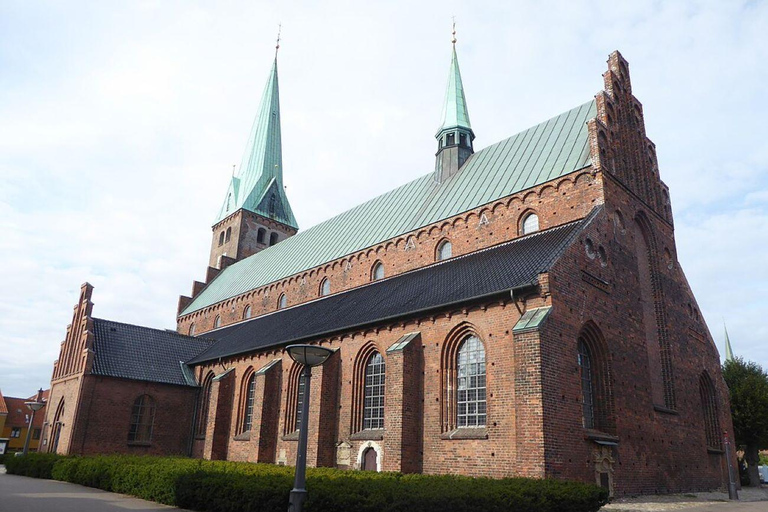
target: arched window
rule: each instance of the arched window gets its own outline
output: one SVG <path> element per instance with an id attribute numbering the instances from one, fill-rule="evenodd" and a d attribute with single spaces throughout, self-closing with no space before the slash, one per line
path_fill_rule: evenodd
<path id="1" fill-rule="evenodd" d="M 383 264 L 380 262 L 376 262 L 372 268 L 371 279 L 374 281 L 382 279 L 385 277 L 385 272 Z"/>
<path id="2" fill-rule="evenodd" d="M 539 231 L 539 219 L 537 214 L 531 212 L 526 215 L 522 223 L 521 228 L 521 235 L 527 235 Z"/>
<path id="3" fill-rule="evenodd" d="M 301 417 L 301 410 L 304 398 L 304 384 L 302 375 L 303 366 L 295 362 L 289 371 L 288 380 L 288 388 L 286 398 L 284 432 L 286 435 L 295 432 L 299 429 Z"/>
<path id="4" fill-rule="evenodd" d="M 196 323 L 192 322 L 189 327 L 188 334 L 190 336 L 194 336 L 195 334 L 195 324 Z"/>
<path id="5" fill-rule="evenodd" d="M 482 342 L 475 336 L 468 336 L 462 343 L 458 351 L 456 366 L 456 386 L 457 392 L 456 399 L 457 427 L 477 427 L 486 425 L 486 377 L 485 354 Z"/>
<path id="6" fill-rule="evenodd" d="M 277 232 L 271 232 L 270 235 L 269 245 L 271 246 L 275 245 L 278 241 L 278 236 L 279 236 Z"/>
<path id="7" fill-rule="evenodd" d="M 257 232 L 257 242 L 264 245 L 265 241 L 266 231 L 264 228 L 259 228 Z"/>
<path id="8" fill-rule="evenodd" d="M 128 437 L 128 442 L 133 443 L 149 444 L 151 442 L 155 411 L 155 403 L 151 396 L 145 394 L 138 397 L 133 404 L 130 427 Z"/>
<path id="9" fill-rule="evenodd" d="M 615 427 L 612 386 L 610 374 L 610 367 L 605 342 L 597 325 L 590 321 L 582 329 L 577 338 L 577 360 L 579 371 L 583 424 L 583 428 L 594 429 L 609 433 L 614 433 Z"/>
<path id="10" fill-rule="evenodd" d="M 199 437 L 203 437 L 206 435 L 208 415 L 211 395 L 211 391 L 214 374 L 210 370 L 203 380 L 201 389 L 200 399 L 198 407 L 198 414 L 195 434 Z"/>
<path id="11" fill-rule="evenodd" d="M 247 305 L 245 309 L 244 308 L 243 319 L 250 319 L 252 315 L 252 310 L 251 305 Z"/>
<path id="12" fill-rule="evenodd" d="M 436 252 L 436 261 L 441 261 L 452 257 L 452 243 L 448 240 L 443 240 L 438 244 Z"/>
<path id="13" fill-rule="evenodd" d="M 328 278 L 324 278 L 321 283 L 320 288 L 320 296 L 325 296 L 330 294 L 331 293 L 331 289 L 330 282 Z"/>
<path id="14" fill-rule="evenodd" d="M 252 427 L 254 405 L 255 393 L 255 373 L 251 372 L 249 377 L 247 378 L 244 390 L 245 392 L 243 406 L 243 412 L 242 432 L 250 431 Z"/>
<path id="15" fill-rule="evenodd" d="M 363 410 L 363 429 L 384 429 L 384 405 L 385 383 L 385 363 L 383 358 L 380 353 L 376 352 L 369 357 L 365 370 Z"/>
<path id="16" fill-rule="evenodd" d="M 716 392 L 712 381 L 707 372 L 703 372 L 700 378 L 699 385 L 702 409 L 706 438 L 706 444 L 708 448 L 718 450 L 722 449 L 717 403 Z"/>
<path id="17" fill-rule="evenodd" d="M 284 309 L 287 305 L 287 298 L 285 294 L 281 294 L 278 300 L 278 304 L 277 305 L 278 309 Z"/>
<path id="18" fill-rule="evenodd" d="M 50 453 L 57 453 L 58 446 L 63 426 L 63 416 L 65 408 L 65 402 L 63 397 L 60 401 L 54 416 L 54 420 L 52 426 Z"/>
<path id="19" fill-rule="evenodd" d="M 225 232 L 223 230 L 220 234 L 219 238 L 218 245 L 221 246 L 223 245 L 225 236 Z"/>
<path id="20" fill-rule="evenodd" d="M 220 315 L 218 315 L 215 317 L 214 324 L 214 328 L 219 328 L 221 325 L 221 319 Z"/>
<path id="21" fill-rule="evenodd" d="M 594 398 L 593 379 L 591 357 L 589 350 L 586 344 L 583 340 L 579 339 L 578 344 L 578 362 L 580 370 L 582 403 L 583 427 L 591 429 L 595 427 L 594 414 Z"/>
<path id="22" fill-rule="evenodd" d="M 225 242 L 229 242 L 231 238 L 231 227 L 228 227 L 226 231 L 225 240 Z"/>

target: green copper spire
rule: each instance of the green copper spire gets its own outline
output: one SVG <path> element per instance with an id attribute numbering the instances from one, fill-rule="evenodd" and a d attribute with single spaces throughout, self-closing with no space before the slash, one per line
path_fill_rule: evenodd
<path id="1" fill-rule="evenodd" d="M 448 131 L 457 128 L 461 128 L 472 131 L 458 62 L 454 37 L 454 42 L 448 82 L 442 114 L 440 126 L 435 137 L 439 138 L 444 131 Z"/>
<path id="2" fill-rule="evenodd" d="M 262 96 L 260 108 L 253 124 L 239 169 L 233 176 L 223 204 L 215 222 L 219 222 L 239 209 L 245 209 L 297 229 L 297 224 L 283 187 L 281 136 L 277 59 L 275 58 L 267 83 Z"/>
<path id="3" fill-rule="evenodd" d="M 436 182 L 441 184 L 459 172 L 463 165 L 473 155 L 473 141 L 475 137 L 471 127 L 456 51 L 456 34 L 454 25 L 452 43 L 452 57 L 441 122 L 436 135 L 438 146 L 436 157 L 434 178 Z"/>
<path id="4" fill-rule="evenodd" d="M 724 323 L 725 341 L 725 360 L 728 361 L 733 361 L 734 357 L 732 349 L 727 330 L 727 329 Z"/>

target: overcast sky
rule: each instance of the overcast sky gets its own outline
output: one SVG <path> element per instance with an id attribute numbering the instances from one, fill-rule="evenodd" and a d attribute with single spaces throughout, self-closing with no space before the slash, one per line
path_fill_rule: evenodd
<path id="1" fill-rule="evenodd" d="M 193 279 L 203 280 L 211 242 L 211 225 L 224 197 L 233 164 L 239 163 L 271 64 L 278 23 L 283 27 L 279 64 L 285 185 L 300 227 L 306 228 L 432 170 L 435 141 L 449 65 L 451 16 L 456 15 L 459 59 L 478 150 L 591 99 L 601 88 L 608 53 L 618 48 L 630 63 L 634 94 L 643 102 L 648 136 L 656 143 L 662 178 L 670 187 L 680 261 L 722 355 L 724 319 L 736 353 L 768 367 L 768 147 L 765 128 L 768 117 L 768 4 L 760 1 L 677 2 L 479 1 L 172 2 L 61 2 L 0 0 L 0 388 L 5 395 L 26 396 L 47 385 L 83 281 L 94 284 L 94 316 L 159 328 L 174 328 L 178 295 L 190 293 Z"/>

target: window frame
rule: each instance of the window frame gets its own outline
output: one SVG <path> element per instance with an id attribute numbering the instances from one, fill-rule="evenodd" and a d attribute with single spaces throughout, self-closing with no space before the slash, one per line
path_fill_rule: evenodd
<path id="1" fill-rule="evenodd" d="M 470 334 L 462 340 L 458 347 L 456 365 L 456 394 L 455 398 L 456 422 L 456 428 L 481 428 L 487 425 L 487 372 L 485 348 L 479 337 Z M 472 366 L 478 365 L 476 371 L 472 371 Z M 471 379 L 475 379 L 474 386 Z M 461 371 L 466 367 L 466 372 Z M 478 357 L 482 359 L 473 359 Z M 482 381 L 482 385 L 478 384 Z"/>
<path id="2" fill-rule="evenodd" d="M 373 430 L 384 429 L 386 385 L 386 362 L 380 352 L 375 351 L 368 356 L 363 370 L 362 419 L 362 430 Z M 372 405 L 375 400 L 376 405 Z"/>
<path id="3" fill-rule="evenodd" d="M 152 441 L 156 408 L 155 400 L 148 394 L 142 394 L 134 400 L 132 407 L 131 418 L 128 434 L 128 444 L 137 445 L 150 445 Z"/>
<path id="4" fill-rule="evenodd" d="M 453 257 L 452 250 L 452 242 L 448 239 L 442 239 L 437 245 L 435 251 L 435 261 L 444 261 Z M 445 253 L 447 247 L 447 255 Z"/>
<path id="5" fill-rule="evenodd" d="M 538 215 L 535 211 L 530 210 L 521 215 L 520 228 L 520 235 L 523 236 L 529 235 L 541 231 L 540 219 Z M 535 227 L 528 226 L 528 221 L 535 218 Z"/>
<path id="6" fill-rule="evenodd" d="M 377 281 L 385 278 L 385 269 L 383 263 L 380 261 L 376 261 L 372 267 L 371 274 L 371 281 Z"/>
<path id="7" fill-rule="evenodd" d="M 322 297 L 327 296 L 331 294 L 331 285 L 330 281 L 328 277 L 324 277 L 321 282 L 319 288 L 319 296 Z"/>

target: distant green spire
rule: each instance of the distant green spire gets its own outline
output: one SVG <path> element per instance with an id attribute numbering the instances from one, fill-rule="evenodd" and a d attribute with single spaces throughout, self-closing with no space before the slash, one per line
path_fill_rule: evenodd
<path id="1" fill-rule="evenodd" d="M 448 82 L 441 119 L 441 123 L 436 134 L 436 138 L 439 138 L 443 132 L 459 128 L 472 132 L 458 61 L 454 42 Z"/>
<path id="2" fill-rule="evenodd" d="M 259 110 L 253 124 L 239 169 L 232 177 L 224 202 L 214 224 L 219 222 L 239 209 L 245 209 L 298 229 L 297 223 L 283 188 L 281 136 L 277 58 L 275 58 L 266 86 L 263 93 Z"/>
<path id="3" fill-rule="evenodd" d="M 725 342 L 725 360 L 728 361 L 733 361 L 734 357 L 731 345 L 728 334 L 727 329 L 724 322 Z"/>

